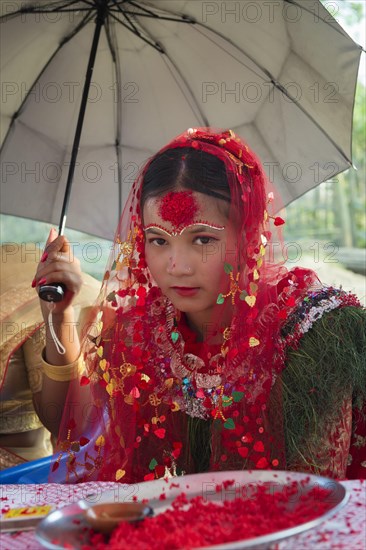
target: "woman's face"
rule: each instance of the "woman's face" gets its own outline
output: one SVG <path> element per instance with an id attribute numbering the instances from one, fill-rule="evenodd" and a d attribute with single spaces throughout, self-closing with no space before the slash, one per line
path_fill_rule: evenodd
<path id="1" fill-rule="evenodd" d="M 193 319 L 198 314 L 210 320 L 210 315 L 220 292 L 224 292 L 228 284 L 228 277 L 224 271 L 224 261 L 234 261 L 236 238 L 225 212 L 228 206 L 225 202 L 197 192 L 182 191 L 169 193 L 163 197 L 147 199 L 143 209 L 146 262 L 153 277 L 159 287 L 177 309 L 186 313 L 188 318 Z"/>

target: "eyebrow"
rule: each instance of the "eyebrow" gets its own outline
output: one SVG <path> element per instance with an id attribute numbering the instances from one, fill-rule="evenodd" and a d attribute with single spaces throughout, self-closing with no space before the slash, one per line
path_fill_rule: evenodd
<path id="1" fill-rule="evenodd" d="M 156 234 L 158 235 L 164 232 L 164 230 L 156 228 L 151 227 L 144 229 L 145 234 L 146 233 L 152 234 Z"/>
<path id="2" fill-rule="evenodd" d="M 214 226 L 205 225 L 201 225 L 189 232 L 193 234 L 199 233 L 203 231 L 211 231 L 215 232 L 224 230 L 224 226 L 212 227 Z"/>

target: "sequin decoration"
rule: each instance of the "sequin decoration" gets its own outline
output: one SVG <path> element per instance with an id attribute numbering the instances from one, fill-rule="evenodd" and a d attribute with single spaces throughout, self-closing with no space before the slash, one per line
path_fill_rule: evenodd
<path id="1" fill-rule="evenodd" d="M 286 346 L 296 349 L 303 335 L 309 331 L 315 322 L 321 318 L 323 314 L 338 308 L 346 306 L 353 306 L 360 307 L 360 302 L 352 293 L 347 293 L 341 289 L 337 289 L 332 287 L 325 287 L 327 288 L 318 289 L 307 294 L 303 301 L 298 305 L 287 322 L 282 329 L 282 338 Z"/>
<path id="2" fill-rule="evenodd" d="M 171 223 L 176 230 L 192 223 L 199 211 L 199 207 L 192 191 L 183 191 L 179 192 L 168 192 L 163 198 L 159 200 L 159 214 L 164 221 Z"/>

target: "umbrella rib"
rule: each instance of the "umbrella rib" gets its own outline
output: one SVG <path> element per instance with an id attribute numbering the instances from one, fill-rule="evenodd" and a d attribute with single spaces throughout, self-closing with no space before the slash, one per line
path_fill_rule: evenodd
<path id="1" fill-rule="evenodd" d="M 153 17 L 157 17 L 159 16 L 152 11 L 141 5 L 136 5 L 136 3 L 132 1 L 129 1 L 128 3 L 133 6 L 145 12 L 145 14 L 147 14 Z M 140 15 L 139 13 L 138 15 Z"/>
<path id="2" fill-rule="evenodd" d="M 43 7 L 48 10 L 49 8 L 53 7 L 55 11 L 59 10 L 66 6 L 74 4 L 79 2 L 79 0 L 72 0 L 69 2 L 66 0 L 56 0 L 58 1 L 51 0 L 51 1 L 42 3 L 45 5 Z M 43 9 L 40 4 L 41 3 L 36 3 L 33 5 L 28 6 L 22 5 L 24 6 L 17 11 L 28 12 L 32 12 L 37 13 L 41 11 Z"/>
<path id="3" fill-rule="evenodd" d="M 319 14 L 315 14 L 312 10 L 304 6 L 299 4 L 294 0 L 283 0 L 283 1 L 293 5 L 297 6 L 302 10 L 307 12 L 315 16 L 321 21 L 329 26 L 336 32 L 337 32 L 343 36 L 344 36 L 344 30 L 333 26 L 330 21 L 329 21 L 325 18 L 321 17 Z M 324 7 L 329 14 L 335 21 L 338 26 L 338 23 L 329 11 Z M 362 48 L 362 46 L 361 46 L 356 43 L 355 43 L 358 47 Z"/>
<path id="4" fill-rule="evenodd" d="M 116 2 L 116 0 L 112 0 L 114 4 L 117 8 L 120 13 L 122 13 L 129 23 L 137 36 L 140 36 L 140 32 L 139 31 L 135 25 L 128 16 L 125 12 L 125 11 L 121 9 L 120 4 L 119 6 Z"/>
<path id="5" fill-rule="evenodd" d="M 141 16 L 142 18 L 145 14 L 139 14 L 134 12 L 130 12 L 125 10 L 122 10 L 121 5 L 117 4 L 117 0 L 112 0 L 113 2 L 116 6 L 118 10 L 126 19 L 130 25 L 133 30 L 134 34 L 140 38 L 144 39 L 143 38 L 139 30 L 135 24 L 129 16 L 130 15 L 131 15 L 136 18 L 137 17 Z M 163 53 L 160 49 L 160 45 L 155 39 L 154 42 L 156 49 L 162 53 Z M 160 16 L 155 15 L 153 14 L 154 19 L 155 18 L 160 19 Z M 143 29 L 146 34 L 150 34 L 144 29 L 140 22 L 140 25 Z M 151 45 L 153 45 L 152 42 L 146 42 Z M 131 4 L 135 5 L 132 1 Z M 170 17 L 169 20 L 172 20 Z M 152 39 L 153 41 L 153 37 L 151 37 Z M 176 21 L 174 18 L 173 20 Z"/>
<path id="6" fill-rule="evenodd" d="M 96 8 L 96 3 L 91 0 L 79 0 L 80 1 L 94 8 L 95 10 Z M 75 0 L 75 1 L 79 1 L 77 0 Z"/>
<path id="7" fill-rule="evenodd" d="M 109 12 L 109 16 L 115 20 L 126 28 L 131 32 L 134 34 L 143 41 L 155 49 L 160 53 L 164 53 L 159 43 L 152 43 L 147 39 L 139 33 L 136 32 L 124 22 L 117 18 L 116 16 Z"/>
<path id="8" fill-rule="evenodd" d="M 165 54 L 162 57 L 162 58 L 172 76 L 177 84 L 179 88 L 182 92 L 193 112 L 195 112 L 191 105 L 184 91 L 178 81 L 175 75 L 166 62 L 166 58 L 170 62 L 181 79 L 189 93 L 192 100 L 201 118 L 203 125 L 208 126 L 210 125 L 206 117 L 202 111 L 199 104 L 196 99 L 194 94 L 191 88 L 181 72 L 178 67 L 173 60 L 164 49 L 161 53 Z M 150 36 L 151 40 L 155 40 L 154 36 L 139 22 L 139 23 L 146 34 Z"/>
<path id="9" fill-rule="evenodd" d="M 337 150 L 350 166 L 352 166 L 352 162 L 345 153 L 338 145 L 330 135 L 316 120 L 311 114 L 307 112 L 305 108 L 292 96 L 288 92 L 278 81 L 272 79 L 271 81 L 274 86 L 281 92 L 290 99 L 292 103 L 298 107 L 300 111 L 302 111 L 305 115 L 321 132 Z"/>
<path id="10" fill-rule="evenodd" d="M 151 14 L 150 16 L 157 17 L 160 19 L 165 19 L 179 22 L 195 24 L 197 19 L 189 15 L 183 14 L 179 14 L 173 11 L 167 10 L 166 8 L 162 9 L 160 7 L 160 12 L 167 13 L 175 17 L 169 17 L 160 15 L 153 12 L 143 7 L 138 5 L 132 0 L 127 0 L 130 4 L 141 9 L 146 12 L 146 15 Z"/>
<path id="11" fill-rule="evenodd" d="M 170 56 L 166 53 L 165 55 L 172 65 L 179 76 L 183 82 L 188 91 L 201 118 L 203 126 L 211 126 L 208 120 L 201 109 L 199 104 L 195 97 L 193 91 L 184 77 Z M 163 56 L 163 60 L 166 64 L 172 76 L 186 99 L 192 110 L 194 113 L 194 110 L 191 105 L 184 91 L 180 85 L 173 71 L 171 71 Z"/>
<path id="12" fill-rule="evenodd" d="M 247 57 L 254 63 L 266 74 L 273 86 L 279 90 L 295 104 L 316 126 L 331 143 L 349 164 L 352 165 L 351 161 L 341 148 L 337 145 L 333 139 L 305 109 L 300 104 L 274 77 L 269 71 L 260 65 L 245 52 L 230 40 L 217 31 L 213 30 L 201 23 L 196 23 L 198 25 L 194 27 L 197 32 L 200 32 L 197 26 L 200 26 L 208 30 L 236 48 L 238 51 Z M 204 35 L 205 36 L 219 47 L 225 51 L 241 64 L 250 70 L 260 78 L 264 79 L 253 70 L 248 67 L 242 62 L 208 37 Z"/>
<path id="13" fill-rule="evenodd" d="M 69 35 L 65 36 L 63 40 L 61 42 L 59 47 L 61 47 L 66 43 L 69 41 L 77 34 L 90 22 L 94 19 L 94 15 L 90 12 L 88 12 L 84 17 L 81 22 L 77 25 Z"/>
<path id="14" fill-rule="evenodd" d="M 174 23 L 188 23 L 192 25 L 196 22 L 183 19 L 174 19 L 174 17 L 166 17 L 162 15 L 150 15 L 143 13 L 137 13 L 133 11 L 127 11 L 127 10 L 122 13 L 126 14 L 131 15 L 135 17 L 146 17 L 150 19 L 155 19 L 163 21 L 174 21 Z M 116 11 L 114 10 L 109 10 L 112 11 Z"/>
<path id="15" fill-rule="evenodd" d="M 87 3 L 92 7 L 88 8 L 70 8 L 71 4 L 72 5 L 80 2 L 80 0 L 74 0 L 69 1 L 65 0 L 57 5 L 49 3 L 42 7 L 40 5 L 30 6 L 24 6 L 18 10 L 11 13 L 5 14 L 2 16 L 0 16 L 0 19 L 4 19 L 8 17 L 13 17 L 24 14 L 41 13 L 58 13 L 79 12 L 83 12 L 88 11 L 95 10 L 95 7 L 91 4 Z M 81 1 L 85 2 L 85 0 L 81 0 Z"/>
<path id="16" fill-rule="evenodd" d="M 156 20 L 163 20 L 182 23 L 195 24 L 196 22 L 192 20 L 178 19 L 171 17 L 155 15 L 142 14 L 130 11 L 124 10 L 124 14 L 135 16 L 148 18 L 152 18 Z M 116 10 L 109 10 L 110 12 Z"/>
<path id="17" fill-rule="evenodd" d="M 165 9 L 160 11 L 164 13 L 169 13 L 176 16 L 174 17 L 170 17 L 162 15 L 157 14 L 152 11 L 141 5 L 136 4 L 133 0 L 127 0 L 128 4 L 137 8 L 145 12 L 146 13 L 126 12 L 135 16 L 146 17 L 171 21 L 186 23 L 190 23 L 192 24 L 196 22 L 191 16 L 178 14 L 173 14 L 175 13 L 170 11 Z M 128 10 L 123 10 L 126 11 Z"/>
<path id="18" fill-rule="evenodd" d="M 114 47 L 114 46 L 112 43 L 111 30 L 110 32 L 111 27 L 109 24 L 108 18 L 107 17 L 104 26 L 107 39 L 107 41 L 112 58 L 112 59 L 115 64 L 116 60 L 116 53 Z"/>
<path id="19" fill-rule="evenodd" d="M 64 8 L 72 6 L 72 5 L 80 3 L 80 0 L 74 0 L 69 1 L 65 0 L 59 0 L 58 5 L 57 4 L 54 11 L 63 11 Z M 85 0 L 81 0 L 83 3 L 87 3 L 87 5 L 89 5 L 93 7 L 94 6 L 87 1 L 85 2 Z M 49 6 L 53 5 L 53 3 L 50 3 Z M 38 5 L 39 9 L 41 8 Z M 83 9 L 81 8 L 80 8 L 78 9 Z"/>
<path id="20" fill-rule="evenodd" d="M 263 67 L 248 54 L 227 37 L 205 25 L 202 23 L 197 23 L 194 29 L 222 50 L 226 52 L 230 56 L 243 66 L 265 82 L 265 78 L 260 74 L 250 67 L 240 59 L 231 53 L 229 51 L 219 44 L 209 36 L 201 31 L 198 27 L 201 26 L 206 30 L 216 35 L 232 46 L 251 61 L 271 80 L 274 79 L 267 69 Z"/>
<path id="21" fill-rule="evenodd" d="M 87 12 L 92 13 L 90 12 L 95 11 L 95 8 L 75 8 L 73 9 L 63 9 L 59 11 L 42 9 L 43 10 L 34 10 L 30 11 L 29 9 L 26 10 L 22 9 L 12 13 L 5 14 L 1 16 L 0 15 L 0 20 L 9 19 L 25 14 L 31 14 L 54 13 L 68 13 Z"/>
<path id="22" fill-rule="evenodd" d="M 41 14 L 44 13 L 64 13 L 85 12 L 90 12 L 95 11 L 95 7 L 85 8 L 87 7 L 83 8 L 79 8 L 57 9 L 49 9 L 27 10 L 20 10 L 16 13 L 17 15 L 27 13 Z M 13 15 L 15 14 L 10 14 Z"/>
<path id="23" fill-rule="evenodd" d="M 121 103 L 119 99 L 120 95 L 119 94 L 121 79 L 119 58 L 118 49 L 115 44 L 115 33 L 113 37 L 111 32 L 115 28 L 110 27 L 107 19 L 107 23 L 105 26 L 105 30 L 114 65 L 117 90 L 117 121 L 115 146 L 117 161 L 118 196 L 118 217 L 120 218 L 122 211 L 122 181 L 120 169 L 122 163 L 120 146 L 121 144 L 121 122 L 122 116 Z"/>
<path id="24" fill-rule="evenodd" d="M 58 0 L 58 2 L 53 2 L 45 3 L 44 7 L 48 9 L 50 7 L 55 6 L 53 11 L 57 12 L 58 11 L 63 11 L 64 7 L 69 7 L 75 4 L 77 4 L 81 2 L 86 3 L 94 8 L 93 4 L 89 4 L 88 0 L 70 0 L 72 1 L 64 0 Z M 44 10 L 43 9 L 39 4 L 35 6 L 37 6 L 37 11 L 38 9 L 40 13 Z M 81 10 L 83 11 L 83 8 L 75 8 Z M 29 8 L 32 9 L 32 7 Z"/>
<path id="25" fill-rule="evenodd" d="M 45 71 L 50 64 L 61 48 L 88 24 L 93 18 L 91 13 L 87 13 L 83 19 L 75 29 L 68 35 L 62 40 L 54 52 L 50 57 L 39 73 L 30 87 L 28 92 L 25 96 L 17 111 L 13 114 L 12 119 L 3 141 L 0 150 L 0 154 L 1 154 L 11 130 L 14 124 L 15 120 L 19 117 L 26 102 L 36 83 Z"/>

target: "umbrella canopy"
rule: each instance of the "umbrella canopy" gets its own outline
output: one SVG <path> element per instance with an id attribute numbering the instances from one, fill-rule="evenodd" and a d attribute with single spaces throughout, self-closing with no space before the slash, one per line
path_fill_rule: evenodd
<path id="1" fill-rule="evenodd" d="M 134 178 L 145 160 L 173 137 L 189 127 L 210 126 L 230 128 L 243 137 L 262 159 L 268 175 L 280 191 L 285 204 L 351 165 L 351 140 L 353 105 L 361 47 L 356 45 L 318 1 L 301 0 L 221 2 L 190 0 L 46 0 L 42 2 L 23 1 L 2 3 L 1 32 L 2 111 L 1 116 L 2 169 L 1 212 L 58 224 L 65 191 L 87 66 L 98 20 L 101 26 L 84 119 L 78 130 L 82 138 L 74 153 L 76 162 L 68 218 L 69 227 L 110 239 Z"/>

